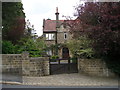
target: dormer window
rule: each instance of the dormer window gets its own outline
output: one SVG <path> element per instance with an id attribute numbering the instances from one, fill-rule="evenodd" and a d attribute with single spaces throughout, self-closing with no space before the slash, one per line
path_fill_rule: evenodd
<path id="1" fill-rule="evenodd" d="M 67 38 L 67 33 L 65 31 L 64 36 L 65 41 Z"/>

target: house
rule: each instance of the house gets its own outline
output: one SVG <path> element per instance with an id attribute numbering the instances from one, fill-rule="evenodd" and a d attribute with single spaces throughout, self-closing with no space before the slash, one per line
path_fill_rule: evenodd
<path id="1" fill-rule="evenodd" d="M 56 8 L 56 14 L 55 12 L 56 18 L 56 20 L 47 19 L 45 20 L 44 18 L 43 23 L 43 35 L 45 38 L 45 42 L 48 47 L 50 47 L 52 45 L 58 45 L 67 43 L 68 41 L 72 39 L 72 34 L 69 32 L 70 28 L 67 24 L 73 21 L 74 20 L 59 20 L 59 15 L 58 8 Z M 66 58 L 66 59 L 70 57 L 71 53 L 67 47 L 63 45 L 63 46 L 58 49 L 57 52 L 55 50 L 51 49 L 47 51 L 47 54 L 51 56 L 53 55 L 57 55 L 56 54 L 60 57 L 58 58 Z"/>

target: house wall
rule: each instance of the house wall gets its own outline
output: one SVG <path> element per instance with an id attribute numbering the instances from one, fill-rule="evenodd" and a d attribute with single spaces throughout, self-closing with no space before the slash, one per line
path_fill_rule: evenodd
<path id="1" fill-rule="evenodd" d="M 45 44 L 48 46 L 55 45 L 55 40 L 45 40 Z"/>
<path id="2" fill-rule="evenodd" d="M 58 43 L 63 43 L 64 44 L 68 42 L 72 39 L 72 35 L 69 31 L 69 28 L 63 28 L 63 26 L 61 26 L 58 30 L 57 39 Z M 60 48 L 59 53 L 59 57 L 62 58 L 62 49 L 64 48 Z M 67 38 L 65 40 L 64 37 L 64 33 L 67 33 Z M 69 52 L 70 57 L 72 57 L 72 55 L 70 51 Z"/>
<path id="3" fill-rule="evenodd" d="M 57 42 L 58 44 L 62 44 L 66 43 L 72 39 L 72 35 L 69 31 L 69 30 L 68 26 L 67 28 L 62 27 L 64 26 L 62 25 L 56 30 L 58 31 L 57 34 Z M 45 40 L 45 42 L 48 47 L 52 45 L 55 45 L 55 40 Z M 58 55 L 61 59 L 62 57 L 62 49 L 61 47 L 59 51 L 58 49 L 58 54 L 60 55 Z M 65 40 L 64 37 L 64 33 L 67 33 L 67 38 Z M 43 32 L 44 36 L 46 36 L 44 35 L 49 33 L 47 32 Z M 70 56 L 72 56 L 71 52 L 70 54 L 69 52 Z M 52 31 L 51 33 L 53 33 Z M 53 55 L 54 55 L 54 54 L 53 53 Z"/>
<path id="4" fill-rule="evenodd" d="M 72 39 L 72 36 L 69 31 L 69 28 L 63 28 L 63 26 L 62 26 L 59 28 L 58 29 L 57 39 L 58 43 L 65 43 Z M 64 33 L 67 33 L 67 39 L 64 39 Z"/>
<path id="5" fill-rule="evenodd" d="M 95 76 L 108 76 L 106 77 L 111 76 L 115 76 L 115 74 L 108 69 L 104 61 L 103 61 L 99 59 L 80 59 L 79 57 L 78 62 L 78 69 L 79 73 L 83 73 Z"/>
<path id="6" fill-rule="evenodd" d="M 30 54 L 28 54 L 22 53 L 24 54 L 3 54 L 2 57 L 2 73 L 17 74 L 17 75 L 30 76 L 45 76 L 50 74 L 49 69 L 49 59 L 50 58 L 46 57 L 30 58 L 29 55 Z"/>
<path id="7" fill-rule="evenodd" d="M 55 44 L 55 40 L 45 40 L 45 44 L 48 46 L 53 45 L 51 44 Z M 49 34 L 49 32 L 47 33 L 48 32 L 43 32 L 43 34 L 44 38 L 46 34 Z M 50 34 L 54 34 L 56 33 L 52 33 Z"/>

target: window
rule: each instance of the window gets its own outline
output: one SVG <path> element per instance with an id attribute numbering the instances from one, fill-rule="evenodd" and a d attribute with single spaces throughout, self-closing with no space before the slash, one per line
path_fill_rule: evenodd
<path id="1" fill-rule="evenodd" d="M 55 40 L 55 34 L 51 33 L 53 34 L 50 33 L 48 34 L 46 34 L 46 40 Z"/>
<path id="2" fill-rule="evenodd" d="M 47 55 L 52 56 L 52 52 L 53 51 L 50 50 L 46 51 Z"/>
<path id="3" fill-rule="evenodd" d="M 65 31 L 64 35 L 64 39 L 67 39 L 67 33 Z"/>

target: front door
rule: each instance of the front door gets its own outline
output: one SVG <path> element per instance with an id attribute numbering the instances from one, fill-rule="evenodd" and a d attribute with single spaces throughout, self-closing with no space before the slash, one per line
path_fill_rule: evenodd
<path id="1" fill-rule="evenodd" d="M 69 58 L 69 49 L 65 47 L 62 49 L 62 58 L 67 59 Z"/>

